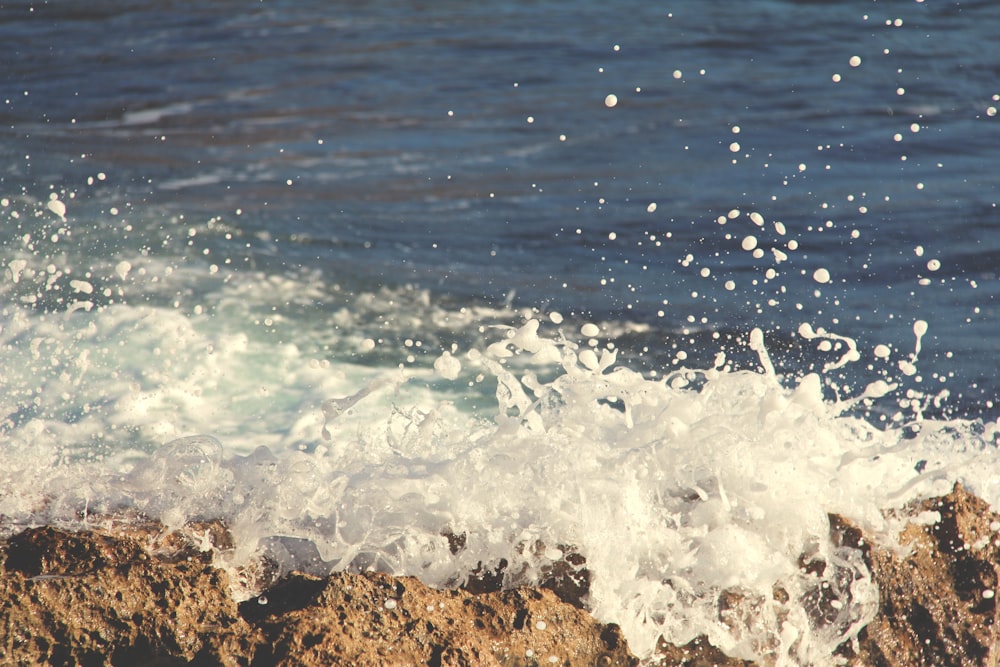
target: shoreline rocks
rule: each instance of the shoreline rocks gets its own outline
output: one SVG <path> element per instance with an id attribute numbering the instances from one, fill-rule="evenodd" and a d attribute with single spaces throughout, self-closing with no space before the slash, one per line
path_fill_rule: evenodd
<path id="1" fill-rule="evenodd" d="M 0 664 L 159 665 L 435 665 L 539 665 L 638 666 L 617 626 L 598 622 L 580 608 L 581 583 L 586 581 L 585 563 L 579 554 L 567 571 L 573 585 L 555 575 L 545 588 L 498 590 L 489 577 L 474 579 L 466 589 L 433 590 L 414 578 L 372 573 L 337 573 L 321 578 L 292 572 L 260 595 L 238 604 L 232 599 L 229 575 L 212 565 L 212 550 L 176 534 L 163 536 L 155 523 L 102 532 L 70 532 L 47 526 L 25 530 L 0 543 Z M 898 512 L 910 521 L 899 535 L 899 549 L 880 546 L 843 518 L 831 515 L 831 534 L 837 543 L 860 549 L 880 592 L 879 612 L 854 641 L 841 645 L 834 659 L 845 664 L 890 667 L 931 664 L 964 666 L 997 664 L 1000 658 L 996 597 L 1000 571 L 1000 515 L 959 485 L 947 496 L 924 500 Z M 655 664 L 748 666 L 754 663 L 728 658 L 701 637 L 681 648 L 662 642 Z M 229 538 L 219 524 L 205 524 L 197 533 L 219 548 Z"/>
<path id="2" fill-rule="evenodd" d="M 600 624 L 584 611 L 562 601 L 550 590 L 529 588 L 475 593 L 465 590 L 433 590 L 413 577 L 394 577 L 379 573 L 338 573 L 322 578 L 292 572 L 258 596 L 237 605 L 231 596 L 229 575 L 211 564 L 212 553 L 187 543 L 150 550 L 151 525 L 122 534 L 71 532 L 46 526 L 24 530 L 0 546 L 0 664 L 98 665 L 183 664 L 240 666 L 354 665 L 359 667 L 389 665 L 596 665 L 604 667 L 632 667 L 637 664 L 617 626 Z"/>
<path id="3" fill-rule="evenodd" d="M 900 667 L 916 665 L 951 665 L 967 667 L 1000 664 L 1000 635 L 998 631 L 996 598 L 1000 557 L 1000 516 L 985 502 L 958 486 L 947 496 L 921 501 L 908 508 L 907 515 L 924 518 L 921 522 L 909 522 L 899 536 L 899 543 L 908 551 L 900 555 L 864 539 L 860 530 L 843 520 L 833 530 L 848 546 L 861 546 L 880 593 L 879 613 L 859 634 L 857 656 L 862 664 L 880 667 Z M 842 647 L 844 656 L 852 657 L 850 647 Z"/>

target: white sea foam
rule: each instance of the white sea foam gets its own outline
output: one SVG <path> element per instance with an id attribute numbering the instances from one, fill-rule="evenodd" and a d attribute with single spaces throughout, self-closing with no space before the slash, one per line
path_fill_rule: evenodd
<path id="1" fill-rule="evenodd" d="M 945 492 L 958 479 L 992 503 L 1000 502 L 1000 484 L 990 473 L 1000 430 L 996 424 L 924 421 L 926 408 L 943 397 L 914 391 L 928 322 L 914 321 L 912 353 L 895 342 L 864 351 L 853 338 L 803 321 L 795 335 L 828 359 L 821 373 L 780 376 L 763 329 L 744 332 L 763 372 L 735 370 L 721 349 L 710 368 L 686 369 L 689 349 L 666 350 L 672 371 L 641 372 L 618 354 L 620 338 L 650 335 L 650 326 L 620 320 L 584 321 L 579 314 L 439 303 L 425 290 L 402 286 L 344 295 L 316 269 L 276 273 L 232 267 L 227 257 L 209 264 L 143 252 L 71 258 L 58 230 L 44 237 L 27 233 L 8 242 L 0 288 L 0 352 L 4 361 L 0 382 L 0 533 L 43 521 L 78 526 L 92 513 L 138 510 L 176 528 L 195 518 L 224 518 L 237 546 L 221 563 L 235 569 L 267 556 L 285 570 L 375 569 L 418 576 L 434 586 L 457 586 L 476 569 L 506 562 L 505 585 L 538 583 L 568 547 L 583 555 L 591 575 L 588 606 L 599 619 L 620 624 L 637 654 L 651 656 L 659 637 L 681 644 L 702 633 L 730 655 L 780 664 L 821 664 L 872 616 L 877 597 L 859 553 L 830 544 L 827 513 L 841 513 L 887 541 L 895 527 L 880 512 L 916 497 Z M 825 377 L 867 357 L 881 362 L 862 391 L 853 392 Z M 758 260 L 770 244 L 762 214 L 751 212 L 754 233 L 732 237 Z M 176 232 L 190 241 L 233 232 L 215 219 L 204 224 L 176 221 Z M 23 211 L 65 213 L 51 197 Z M 823 576 L 801 571 L 802 558 L 826 563 Z M 811 275 L 822 286 L 834 281 L 822 267 Z M 717 220 L 722 224 L 744 215 L 736 207 Z M 451 534 L 464 535 L 464 547 L 454 554 Z M 699 266 L 706 279 L 730 274 Z M 790 257 L 771 245 L 776 265 Z M 889 416 L 876 428 L 864 415 Z"/>
<path id="2" fill-rule="evenodd" d="M 221 517 L 230 524 L 238 546 L 226 564 L 235 568 L 262 556 L 317 572 L 370 568 L 418 576 L 434 586 L 454 586 L 479 565 L 507 561 L 506 584 L 534 583 L 569 544 L 585 557 L 592 577 L 588 606 L 601 620 L 620 623 L 634 651 L 650 656 L 659 636 L 681 644 L 702 633 L 731 655 L 792 664 L 826 661 L 834 647 L 871 617 L 877 596 L 858 552 L 836 548 L 828 540 L 827 512 L 840 512 L 875 533 L 888 530 L 879 510 L 925 494 L 944 492 L 958 478 L 991 501 L 1000 495 L 984 461 L 995 455 L 996 425 L 920 422 L 916 437 L 905 418 L 894 430 L 880 430 L 847 412 L 892 390 L 885 381 L 854 398 L 824 399 L 821 375 L 784 380 L 774 373 L 763 331 L 749 335 L 765 373 L 725 371 L 723 354 L 714 369 L 682 370 L 655 379 L 618 365 L 614 352 L 589 345 L 610 327 L 586 322 L 577 342 L 555 324 L 528 318 L 521 326 L 486 329 L 480 344 L 441 352 L 433 366 L 379 372 L 343 361 L 311 361 L 293 346 L 253 339 L 178 309 L 107 305 L 90 313 L 38 318 L 8 309 L 2 333 L 4 353 L 33 374 L 5 380 L 4 396 L 39 401 L 4 421 L 0 506 L 8 530 L 31 521 L 78 522 L 80 510 L 138 509 L 177 527 L 194 518 Z M 459 411 L 453 400 L 471 384 L 495 384 L 494 405 Z M 801 335 L 842 345 L 845 364 L 854 348 L 849 338 L 804 326 Z M 828 563 L 823 577 L 798 569 L 802 555 Z M 821 586 L 836 604 L 819 611 L 812 605 Z M 465 548 L 453 554 L 446 534 L 465 535 Z M 734 612 L 720 622 L 719 605 L 723 597 Z M 452 380 L 454 393 L 430 386 Z"/>
<path id="3" fill-rule="evenodd" d="M 277 274 L 140 255 L 89 257 L 82 271 L 56 245 L 46 250 L 27 234 L 8 252 L 0 324 L 1 377 L 0 531 L 43 521 L 79 526 L 91 512 L 140 511 L 176 527 L 196 518 L 222 518 L 231 526 L 237 548 L 222 564 L 235 569 L 266 556 L 288 570 L 376 569 L 418 576 L 434 586 L 455 586 L 477 568 L 506 562 L 505 584 L 537 583 L 568 546 L 584 557 L 592 578 L 588 606 L 601 620 L 619 623 L 636 653 L 649 656 L 660 636 L 681 644 L 702 633 L 730 655 L 788 664 L 821 663 L 871 616 L 877 597 L 858 553 L 833 547 L 828 538 L 827 512 L 839 512 L 889 540 L 881 510 L 922 495 L 944 492 L 958 479 L 993 503 L 1000 499 L 998 484 L 989 474 L 997 440 L 997 425 L 922 420 L 927 405 L 941 398 L 899 388 L 918 373 L 926 321 L 916 320 L 912 353 L 883 344 L 866 353 L 852 338 L 803 322 L 796 333 L 829 359 L 822 373 L 837 372 L 864 357 L 896 361 L 897 379 L 887 363 L 859 394 L 831 386 L 820 373 L 779 377 L 763 330 L 748 331 L 747 343 L 764 372 L 734 371 L 722 350 L 711 368 L 683 369 L 688 350 L 673 350 L 673 373 L 640 373 L 619 361 L 618 338 L 649 334 L 649 326 L 614 320 L 592 322 L 555 312 L 438 304 L 427 291 L 405 287 L 342 295 L 315 270 Z M 878 429 L 862 416 L 875 403 L 893 415 Z M 827 563 L 823 577 L 798 569 L 802 557 Z M 209 227 L 184 224 L 185 237 L 196 239 Z M 465 535 L 464 548 L 453 554 L 448 534 Z M 824 586 L 829 607 L 815 608 L 816 592 Z M 316 312 L 314 302 L 338 303 L 326 312 Z"/>

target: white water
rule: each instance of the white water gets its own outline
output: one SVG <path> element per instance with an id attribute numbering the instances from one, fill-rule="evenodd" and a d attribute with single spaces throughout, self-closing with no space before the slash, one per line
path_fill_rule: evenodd
<path id="1" fill-rule="evenodd" d="M 199 518 L 224 518 L 238 545 L 223 565 L 236 569 L 265 555 L 283 566 L 320 571 L 370 568 L 418 576 L 434 586 L 455 586 L 478 567 L 508 561 L 505 584 L 535 583 L 569 545 L 585 557 L 592 577 L 588 607 L 599 619 L 620 624 L 634 652 L 650 657 L 660 636 L 679 645 L 702 633 L 729 655 L 795 664 L 822 663 L 872 616 L 878 597 L 858 553 L 831 546 L 826 513 L 841 513 L 889 543 L 897 527 L 880 514 L 913 498 L 947 491 L 959 480 L 993 504 L 1000 500 L 995 461 L 998 426 L 994 424 L 923 421 L 920 412 L 938 397 L 896 392 L 896 380 L 915 373 L 926 322 L 914 322 L 915 346 L 892 376 L 886 350 L 859 350 L 852 339 L 803 323 L 797 334 L 832 355 L 827 371 L 859 361 L 880 364 L 867 390 L 831 401 L 818 373 L 791 379 L 775 375 L 763 331 L 747 331 L 744 343 L 759 355 L 761 372 L 731 370 L 721 352 L 713 368 L 642 374 L 618 364 L 609 324 L 573 322 L 557 313 L 446 310 L 421 291 L 361 294 L 332 318 L 340 350 L 357 349 L 360 356 L 318 357 L 279 337 L 280 315 L 260 319 L 270 303 L 306 305 L 319 287 L 317 275 L 279 276 L 174 265 L 139 256 L 93 261 L 84 275 L 26 251 L 8 263 L 0 345 L 4 359 L 1 396 L 22 408 L 6 418 L 0 455 L 0 514 L 5 532 L 32 523 L 86 524 L 86 513 L 138 510 L 176 527 Z M 400 332 L 413 327 L 413 336 L 385 353 L 401 358 L 398 369 L 365 365 L 363 356 L 390 344 L 367 335 L 357 322 L 391 303 Z M 896 408 L 887 428 L 878 429 L 857 414 L 886 395 Z M 438 350 L 425 349 L 419 335 L 431 322 L 444 323 Z M 828 563 L 823 579 L 798 569 L 802 554 Z M 197 299 L 170 296 L 194 282 L 214 284 Z M 466 535 L 465 548 L 452 554 L 448 534 Z M 740 602 L 722 617 L 719 596 Z M 147 296 L 147 303 L 127 305 L 130 290 Z M 46 300 L 60 305 L 47 313 L 36 308 Z M 814 602 L 821 587 L 829 587 L 822 607 Z"/>

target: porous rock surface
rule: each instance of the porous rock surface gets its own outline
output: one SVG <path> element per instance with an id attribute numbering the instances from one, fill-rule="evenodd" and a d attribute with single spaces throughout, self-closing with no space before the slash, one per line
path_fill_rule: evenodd
<path id="1" fill-rule="evenodd" d="M 471 590 L 432 590 L 413 578 L 373 574 L 336 573 L 324 579 L 296 573 L 280 580 L 259 596 L 238 604 L 232 599 L 228 574 L 212 565 L 212 549 L 224 548 L 228 537 L 219 524 L 205 524 L 182 538 L 150 524 L 107 532 L 68 532 L 50 527 L 30 528 L 0 543 L 0 664 L 97 665 L 406 665 L 453 666 L 638 665 L 617 627 L 598 623 L 580 608 L 580 599 L 561 600 L 553 590 L 529 587 L 501 591 L 474 584 Z M 995 597 L 1000 565 L 1000 518 L 987 504 L 957 486 L 952 493 L 899 510 L 902 517 L 915 517 L 900 534 L 899 547 L 880 547 L 842 517 L 830 516 L 833 539 L 862 549 L 880 591 L 880 612 L 856 639 L 840 647 L 836 660 L 845 664 L 890 667 L 925 665 L 996 665 L 1000 660 Z M 682 647 L 661 643 L 657 665 L 746 667 L 749 663 L 727 657 L 702 638 Z"/>
<path id="2" fill-rule="evenodd" d="M 526 588 L 477 594 L 462 590 L 432 590 L 414 578 L 371 573 L 360 574 L 338 573 L 322 579 L 296 573 L 283 579 L 264 593 L 239 605 L 232 600 L 227 573 L 210 565 L 211 551 L 201 551 L 193 545 L 151 545 L 151 529 L 133 530 L 129 535 L 63 531 L 47 526 L 18 533 L 0 547 L 0 665 L 357 665 L 521 666 L 544 665 L 636 666 L 618 627 L 600 624 L 584 611 L 558 599 L 552 591 Z"/>
<path id="3" fill-rule="evenodd" d="M 949 495 L 922 501 L 906 509 L 906 515 L 924 519 L 909 523 L 900 535 L 900 543 L 906 550 L 903 555 L 869 542 L 858 530 L 842 519 L 834 517 L 832 523 L 835 536 L 852 546 L 862 546 L 880 594 L 879 614 L 859 634 L 859 649 L 853 663 L 875 667 L 909 667 L 919 665 L 966 667 L 1000 664 L 1000 636 L 998 632 L 996 600 L 1000 555 L 1000 517 L 983 501 L 957 485 Z M 853 650 L 845 645 L 843 655 L 852 656 Z"/>

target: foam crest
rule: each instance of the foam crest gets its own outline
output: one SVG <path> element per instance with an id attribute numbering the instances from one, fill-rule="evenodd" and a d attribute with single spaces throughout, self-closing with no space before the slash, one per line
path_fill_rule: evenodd
<path id="1" fill-rule="evenodd" d="M 195 519 L 220 518 L 228 522 L 238 545 L 226 562 L 237 570 L 265 557 L 283 570 L 373 569 L 418 576 L 435 586 L 455 586 L 475 572 L 497 570 L 507 585 L 540 583 L 572 552 L 585 559 L 589 580 L 588 605 L 598 618 L 620 624 L 635 652 L 651 656 L 659 637 L 681 644 L 702 633 L 730 655 L 789 664 L 823 662 L 871 617 L 878 598 L 859 553 L 830 544 L 828 512 L 840 512 L 874 532 L 890 530 L 879 510 L 918 495 L 944 491 L 958 474 L 988 498 L 997 492 L 977 470 L 992 453 L 997 427 L 923 422 L 917 434 L 879 429 L 843 411 L 853 403 L 826 401 L 820 376 L 812 373 L 790 383 L 769 372 L 683 369 L 656 380 L 615 364 L 614 354 L 567 339 L 561 330 L 546 334 L 536 320 L 502 330 L 498 341 L 464 355 L 461 374 L 488 372 L 497 380 L 496 410 L 477 415 L 457 410 L 447 401 L 405 402 L 397 392 L 415 377 L 397 372 L 371 380 L 353 393 L 322 403 L 326 426 L 315 423 L 313 445 L 294 449 L 258 448 L 243 455 L 228 453 L 209 435 L 178 438 L 145 455 L 134 451 L 114 464 L 51 459 L 33 496 L 9 473 L 3 511 L 69 521 L 84 505 L 92 511 L 132 508 L 177 527 Z M 35 500 L 34 510 L 12 506 L 17 489 Z M 751 345 L 766 355 L 764 336 L 751 335 Z M 857 399 L 868 400 L 888 388 L 877 387 Z"/>

